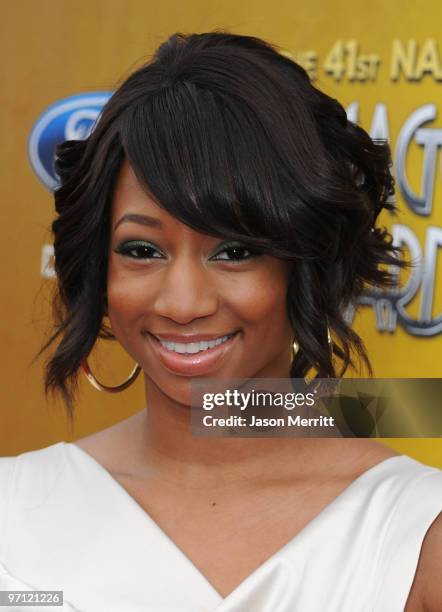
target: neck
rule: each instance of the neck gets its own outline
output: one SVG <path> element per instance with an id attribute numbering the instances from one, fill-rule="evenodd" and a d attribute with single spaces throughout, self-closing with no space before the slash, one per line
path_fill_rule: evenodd
<path id="1" fill-rule="evenodd" d="M 179 402 L 165 394 L 153 381 L 145 375 L 146 409 L 134 416 L 131 439 L 137 442 L 134 446 L 136 469 L 142 479 L 144 475 L 153 474 L 175 481 L 179 486 L 201 483 L 201 486 L 215 486 L 224 482 L 261 481 L 268 478 L 274 479 L 276 465 L 278 478 L 284 478 L 287 474 L 313 472 L 318 466 L 318 461 L 324 461 L 324 453 L 339 456 L 339 448 L 352 442 L 339 439 L 324 439 L 277 437 L 273 438 L 244 438 L 195 436 L 191 431 L 191 407 Z M 280 366 L 259 374 L 256 378 L 290 378 L 290 361 L 286 359 Z"/>

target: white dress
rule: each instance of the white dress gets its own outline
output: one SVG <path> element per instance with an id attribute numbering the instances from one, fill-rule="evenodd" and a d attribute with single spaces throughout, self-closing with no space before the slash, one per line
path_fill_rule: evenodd
<path id="1" fill-rule="evenodd" d="M 423 539 L 427 530 L 442 509 L 442 471 L 425 465 L 405 455 L 391 457 L 374 466 L 356 479 L 291 540 L 268 559 L 224 599 L 198 569 L 104 467 L 74 443 L 59 443 L 13 457 L 0 457 L 0 590 L 63 590 L 64 606 L 10 607 L 11 611 L 128 612 L 402 612 L 414 577 Z"/>

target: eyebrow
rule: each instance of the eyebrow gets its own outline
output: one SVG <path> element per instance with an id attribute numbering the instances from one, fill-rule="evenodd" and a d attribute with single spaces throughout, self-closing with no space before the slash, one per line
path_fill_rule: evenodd
<path id="1" fill-rule="evenodd" d="M 133 213 L 127 213 L 120 218 L 117 222 L 114 227 L 114 232 L 119 225 L 125 222 L 132 222 L 151 227 L 159 228 L 163 228 L 163 223 L 160 219 L 152 217 L 148 215 L 144 215 Z"/>

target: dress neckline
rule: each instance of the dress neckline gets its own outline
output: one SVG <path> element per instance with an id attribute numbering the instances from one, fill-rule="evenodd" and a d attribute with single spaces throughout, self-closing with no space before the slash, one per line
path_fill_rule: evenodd
<path id="1" fill-rule="evenodd" d="M 292 547 L 308 534 L 311 529 L 337 505 L 351 494 L 357 487 L 377 474 L 377 472 L 397 462 L 401 463 L 408 460 L 413 461 L 410 457 L 402 454 L 391 456 L 378 462 L 360 474 L 336 496 L 299 531 L 246 577 L 225 597 L 219 593 L 202 572 L 185 553 L 146 511 L 112 475 L 99 461 L 74 443 L 61 441 L 64 451 L 72 451 L 89 465 L 94 467 L 95 471 L 107 482 L 112 492 L 128 503 L 148 526 L 152 528 L 187 565 L 196 576 L 211 593 L 213 597 L 218 599 L 218 603 L 225 602 L 233 597 L 258 575 L 265 571 L 270 565 L 283 555 L 286 550 Z"/>

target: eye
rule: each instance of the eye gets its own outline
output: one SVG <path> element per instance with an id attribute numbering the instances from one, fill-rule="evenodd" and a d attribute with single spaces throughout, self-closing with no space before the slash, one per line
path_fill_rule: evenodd
<path id="1" fill-rule="evenodd" d="M 245 260 L 251 259 L 255 256 L 259 255 L 258 251 L 253 250 L 244 245 L 240 243 L 235 243 L 231 244 L 225 245 L 223 249 L 219 251 L 214 258 L 223 261 L 234 263 L 239 263 Z M 219 255 L 225 253 L 230 254 L 231 258 L 227 257 L 220 257 Z M 248 253 L 248 255 L 244 255 L 244 253 Z"/>
<path id="2" fill-rule="evenodd" d="M 143 241 L 128 241 L 120 244 L 115 250 L 115 252 L 128 257 L 135 259 L 144 259 L 161 258 L 163 257 L 159 250 L 150 244 Z M 154 257 L 154 253 L 160 254 L 160 257 Z"/>

